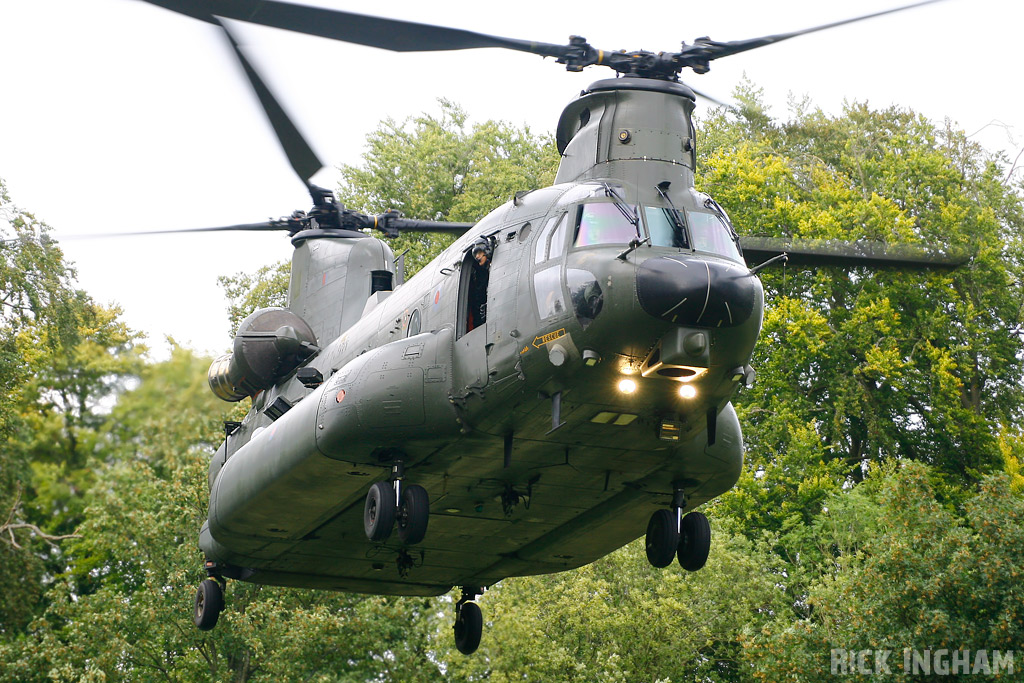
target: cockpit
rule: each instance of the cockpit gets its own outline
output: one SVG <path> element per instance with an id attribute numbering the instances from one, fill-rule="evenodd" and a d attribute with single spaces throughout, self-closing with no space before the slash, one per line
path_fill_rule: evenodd
<path id="1" fill-rule="evenodd" d="M 562 254 L 568 231 L 570 248 L 578 249 L 602 245 L 626 245 L 635 240 L 641 241 L 649 239 L 652 246 L 707 253 L 742 262 L 735 233 L 723 211 L 705 195 L 694 193 L 699 209 L 682 209 L 674 207 L 633 205 L 620 200 L 614 188 L 603 187 L 599 197 L 592 189 L 589 197 L 571 197 L 566 211 L 549 219 L 536 246 L 535 264 Z"/>

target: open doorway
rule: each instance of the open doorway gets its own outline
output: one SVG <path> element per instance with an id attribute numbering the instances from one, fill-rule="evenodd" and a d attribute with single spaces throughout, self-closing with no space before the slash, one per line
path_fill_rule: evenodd
<path id="1" fill-rule="evenodd" d="M 459 296 L 459 317 L 457 338 L 485 326 L 487 318 L 488 292 L 493 247 L 491 241 L 481 237 L 466 253 L 460 270 L 461 274 Z"/>

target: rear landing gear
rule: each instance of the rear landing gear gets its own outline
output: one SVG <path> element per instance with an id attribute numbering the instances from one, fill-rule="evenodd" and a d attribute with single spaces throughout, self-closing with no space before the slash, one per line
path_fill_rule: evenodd
<path id="1" fill-rule="evenodd" d="M 658 510 L 652 515 L 648 525 L 646 537 L 646 554 L 651 565 L 660 568 L 667 567 L 676 557 L 681 567 L 688 571 L 697 571 L 705 565 L 710 550 L 711 530 L 706 516 L 699 512 L 691 512 L 683 517 L 682 510 L 685 506 L 685 497 L 681 489 L 677 489 L 673 501 L 673 506 L 671 510 L 664 509 Z"/>
<path id="2" fill-rule="evenodd" d="M 222 583 L 215 578 L 211 577 L 201 582 L 197 590 L 194 600 L 193 620 L 197 628 L 204 631 L 213 630 L 224 607 L 224 592 Z"/>
<path id="3" fill-rule="evenodd" d="M 455 605 L 456 617 L 453 628 L 456 647 L 463 655 L 470 655 L 476 651 L 480 643 L 482 635 L 483 621 L 481 609 L 473 600 L 480 592 L 477 588 L 463 587 L 463 596 Z"/>
<path id="4" fill-rule="evenodd" d="M 367 494 L 364 507 L 364 530 L 368 539 L 373 542 L 382 542 L 388 539 L 397 523 L 399 537 L 404 545 L 413 545 L 422 541 L 426 534 L 429 518 L 429 495 L 423 487 L 418 485 L 403 486 L 404 464 L 399 460 L 393 467 L 391 480 L 374 483 Z"/>

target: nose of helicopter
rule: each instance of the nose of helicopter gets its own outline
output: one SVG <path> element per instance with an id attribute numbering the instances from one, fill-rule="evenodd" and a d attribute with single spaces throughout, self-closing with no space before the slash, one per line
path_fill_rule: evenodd
<path id="1" fill-rule="evenodd" d="M 652 316 L 678 324 L 705 327 L 734 327 L 742 324 L 750 318 L 754 309 L 758 284 L 755 276 L 745 267 L 715 259 L 705 259 L 690 257 L 655 257 L 642 262 L 637 271 L 637 296 L 642 309 Z"/>

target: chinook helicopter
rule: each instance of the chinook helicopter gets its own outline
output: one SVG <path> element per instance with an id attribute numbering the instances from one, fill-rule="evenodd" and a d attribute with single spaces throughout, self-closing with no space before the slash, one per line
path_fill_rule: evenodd
<path id="1" fill-rule="evenodd" d="M 225 439 L 210 461 L 209 515 L 198 536 L 208 578 L 196 590 L 193 615 L 198 629 L 213 629 L 223 608 L 226 580 L 367 593 L 431 596 L 462 588 L 455 608 L 454 643 L 466 655 L 479 647 L 484 619 L 475 598 L 503 578 L 566 571 L 589 563 L 646 534 L 646 556 L 653 566 L 701 570 L 709 556 L 711 532 L 707 517 L 694 509 L 732 488 L 744 462 L 741 428 L 730 398 L 756 376 L 749 362 L 760 330 L 765 296 L 757 272 L 775 263 L 853 266 L 954 267 L 965 258 L 868 243 L 829 244 L 738 237 L 724 209 L 694 186 L 695 134 L 692 116 L 699 93 L 678 80 L 684 67 L 705 74 L 714 60 L 801 35 L 930 3 L 934 0 L 788 33 L 729 43 L 700 38 L 676 52 L 605 51 L 574 35 L 564 46 L 267 0 L 146 0 L 221 27 L 251 82 L 294 170 L 310 190 L 314 207 L 279 220 L 199 230 L 282 230 L 294 245 L 287 307 L 258 309 L 241 322 L 230 353 L 213 361 L 208 383 L 225 401 L 253 401 L 243 421 L 225 423 Z M 554 186 L 521 192 L 475 224 L 413 220 L 393 211 L 373 217 L 347 209 L 308 180 L 323 166 L 219 18 L 224 17 L 395 51 L 432 51 L 495 47 L 552 57 L 572 72 L 595 64 L 613 69 L 617 77 L 595 81 L 563 109 L 555 134 L 561 160 Z M 436 231 L 462 235 L 407 282 L 401 260 L 373 232 Z"/>

